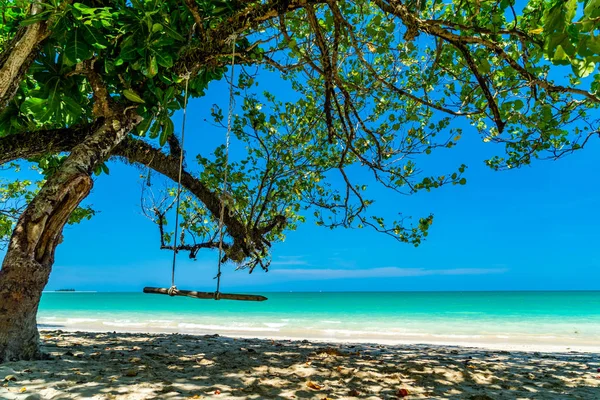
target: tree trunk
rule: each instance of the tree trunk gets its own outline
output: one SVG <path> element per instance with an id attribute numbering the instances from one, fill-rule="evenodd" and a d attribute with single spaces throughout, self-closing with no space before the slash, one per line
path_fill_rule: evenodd
<path id="1" fill-rule="evenodd" d="M 36 57 L 43 41 L 47 36 L 47 25 L 45 21 L 41 21 L 19 29 L 13 38 L 0 55 L 0 114 L 16 93 L 20 83 L 24 76 Z M 30 16 L 34 16 L 43 10 L 40 0 L 32 2 Z"/>
<path id="2" fill-rule="evenodd" d="M 62 239 L 62 230 L 71 213 L 89 193 L 93 184 L 90 174 L 95 166 L 107 158 L 112 150 L 140 120 L 132 111 L 105 120 L 94 132 L 74 148 L 60 168 L 52 175 L 21 216 L 13 232 L 0 274 L 0 362 L 11 360 L 34 359 L 41 357 L 38 341 L 39 336 L 36 324 L 36 316 L 41 293 L 48 280 L 54 260 L 55 249 Z"/>
<path id="3" fill-rule="evenodd" d="M 47 283 L 54 259 L 54 249 L 60 240 L 62 229 L 70 214 L 88 194 L 92 185 L 91 177 L 81 173 L 56 196 L 56 205 L 37 216 L 28 209 L 20 219 L 11 239 L 11 243 L 0 270 L 0 361 L 39 359 L 41 355 L 38 344 L 38 333 L 36 321 L 36 315 L 42 291 Z M 48 196 L 38 196 L 37 200 Z"/>

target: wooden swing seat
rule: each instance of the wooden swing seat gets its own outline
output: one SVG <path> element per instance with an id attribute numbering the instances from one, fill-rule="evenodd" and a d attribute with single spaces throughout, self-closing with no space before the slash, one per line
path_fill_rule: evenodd
<path id="1" fill-rule="evenodd" d="M 217 299 L 214 292 L 203 292 L 184 290 L 177 289 L 172 295 L 177 296 L 191 297 L 199 299 L 228 300 L 251 301 L 264 301 L 268 299 L 263 296 L 259 295 L 239 294 L 219 293 Z M 169 295 L 169 288 L 165 288 L 145 287 L 143 290 L 144 293 Z"/>
<path id="2" fill-rule="evenodd" d="M 224 227 L 225 202 L 221 200 L 220 212 L 218 229 L 219 237 L 219 248 L 218 266 L 216 278 L 217 282 L 215 292 L 203 292 L 183 290 L 177 289 L 175 285 L 175 272 L 178 249 L 177 243 L 179 223 L 180 207 L 180 201 L 182 189 L 182 174 L 184 159 L 184 146 L 185 132 L 188 98 L 188 91 L 190 76 L 189 71 L 185 78 L 184 102 L 183 107 L 183 115 L 181 127 L 181 138 L 179 164 L 179 172 L 177 184 L 176 205 L 174 242 L 173 247 L 173 258 L 171 274 L 171 288 L 166 288 L 144 287 L 143 293 L 160 294 L 172 296 L 182 296 L 200 299 L 255 301 L 264 301 L 268 299 L 260 295 L 238 294 L 220 293 L 221 266 L 224 258 L 223 240 L 225 232 Z M 229 88 L 229 103 L 228 122 L 226 138 L 225 155 L 225 169 L 223 179 L 223 195 L 227 194 L 227 186 L 229 155 L 230 137 L 232 129 L 232 125 L 234 102 L 234 88 L 233 84 L 234 74 L 236 41 L 237 35 L 235 34 L 226 39 L 230 42 L 232 47 L 231 68 L 231 76 Z"/>

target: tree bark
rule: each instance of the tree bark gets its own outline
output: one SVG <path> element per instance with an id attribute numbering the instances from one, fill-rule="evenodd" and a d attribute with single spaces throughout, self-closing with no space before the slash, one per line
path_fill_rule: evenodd
<path id="1" fill-rule="evenodd" d="M 16 93 L 20 83 L 31 65 L 35 59 L 42 44 L 47 35 L 47 25 L 45 21 L 40 21 L 19 29 L 14 37 L 6 47 L 4 52 L 0 53 L 0 113 L 4 110 L 7 105 L 12 99 Z M 31 7 L 30 17 L 43 11 L 40 1 L 34 1 Z"/>
<path id="2" fill-rule="evenodd" d="M 80 143 L 88 136 L 102 125 L 103 121 L 97 121 L 89 124 L 75 125 L 68 128 L 64 128 L 18 133 L 6 136 L 0 137 L 0 166 L 7 163 L 17 160 L 31 158 L 46 154 L 55 154 L 63 152 L 70 152 L 76 145 Z"/>
<path id="3" fill-rule="evenodd" d="M 57 172 L 52 175 L 21 216 L 13 232 L 0 274 L 0 362 L 12 360 L 37 359 L 41 356 L 38 342 L 39 336 L 36 323 L 36 314 L 42 291 L 48 280 L 54 260 L 55 249 L 62 239 L 62 230 L 71 213 L 89 193 L 93 184 L 90 175 L 96 165 L 106 159 L 112 150 L 141 119 L 132 112 L 106 117 L 94 132 L 74 148 Z"/>

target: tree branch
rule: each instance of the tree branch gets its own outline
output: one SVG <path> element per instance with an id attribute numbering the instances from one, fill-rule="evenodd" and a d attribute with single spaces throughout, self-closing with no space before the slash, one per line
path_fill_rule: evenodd
<path id="1" fill-rule="evenodd" d="M 250 28 L 289 12 L 306 7 L 306 5 L 313 4 L 325 3 L 327 0 L 288 0 L 284 1 L 276 0 L 271 0 L 264 3 L 254 2 L 240 11 L 236 13 L 214 28 L 210 30 L 210 36 L 204 41 L 204 45 L 199 46 L 192 49 L 182 56 L 173 69 L 174 72 L 181 75 L 188 73 L 196 74 L 200 66 L 200 59 L 204 64 L 208 60 L 221 55 L 231 53 L 230 47 L 227 43 L 227 39 L 233 35 L 238 36 Z"/>
<path id="2" fill-rule="evenodd" d="M 104 118 L 99 118 L 94 124 L 84 125 L 71 128 L 29 132 L 12 135 L 0 138 L 0 165 L 17 159 L 30 158 L 47 153 L 68 152 L 104 123 Z M 168 155 L 144 142 L 130 138 L 126 138 L 113 150 L 112 155 L 124 158 L 129 162 L 141 164 L 149 167 L 174 181 L 178 180 L 179 166 L 179 156 Z M 285 217 L 279 216 L 261 226 L 254 229 L 248 229 L 243 222 L 235 218 L 234 214 L 226 203 L 224 217 L 224 223 L 230 236 L 234 239 L 234 244 L 230 247 L 243 250 L 244 256 L 250 256 L 256 251 L 263 251 L 265 243 L 262 236 L 285 224 Z M 218 194 L 210 190 L 199 180 L 184 169 L 182 173 L 182 185 L 202 202 L 213 215 L 220 215 L 221 200 Z M 241 259 L 232 258 L 236 261 L 241 261 Z"/>
<path id="3" fill-rule="evenodd" d="M 193 17 L 197 27 L 202 37 L 206 37 L 206 33 L 204 27 L 204 23 L 197 5 L 196 0 L 184 0 L 184 2 L 186 6 L 189 10 Z"/>
<path id="4" fill-rule="evenodd" d="M 96 130 L 103 122 L 104 118 L 100 118 L 93 124 L 78 125 L 70 128 L 66 128 L 28 132 L 0 137 L 0 165 L 16 160 L 31 158 L 46 153 L 58 153 L 71 150 L 75 145 L 79 143 L 88 135 Z"/>
<path id="5" fill-rule="evenodd" d="M 177 182 L 179 170 L 179 156 L 168 155 L 146 143 L 132 138 L 127 138 L 113 151 L 113 155 L 123 157 L 129 162 L 145 165 Z M 249 230 L 242 221 L 237 219 L 226 202 L 223 220 L 229 234 L 234 240 L 232 248 L 242 250 L 243 254 L 230 253 L 229 257 L 233 260 L 239 262 L 256 252 L 264 250 L 264 240 L 262 236 L 282 224 L 279 223 L 269 225 L 270 229 L 261 228 Z M 221 199 L 219 195 L 208 188 L 199 180 L 183 169 L 181 179 L 182 185 L 203 203 L 213 215 L 220 215 Z"/>
<path id="6" fill-rule="evenodd" d="M 4 50 L 0 55 L 0 112 L 2 112 L 15 95 L 20 83 L 36 57 L 43 42 L 48 36 L 47 21 L 38 21 L 28 26 L 19 28 L 12 40 L 6 46 Z M 40 0 L 36 0 L 32 2 L 30 9 L 30 16 L 33 16 L 43 11 L 43 7 Z"/>

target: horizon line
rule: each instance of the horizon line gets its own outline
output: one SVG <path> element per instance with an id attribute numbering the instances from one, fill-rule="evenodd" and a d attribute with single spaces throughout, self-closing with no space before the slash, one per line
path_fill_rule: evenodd
<path id="1" fill-rule="evenodd" d="M 600 288 L 596 289 L 520 289 L 516 290 L 508 289 L 486 290 L 466 289 L 468 290 L 380 290 L 376 291 L 362 290 L 334 290 L 306 291 L 302 290 L 296 291 L 292 290 L 284 291 L 256 290 L 248 290 L 253 292 L 270 293 L 274 293 L 278 294 L 283 293 L 304 293 L 308 294 L 325 293 L 465 293 L 486 293 L 509 292 L 600 292 Z M 85 290 L 79 291 L 45 290 L 41 293 L 128 293 L 143 293 L 142 291 L 136 290 L 117 291 L 109 290 Z M 230 290 L 238 292 L 241 290 L 234 289 Z M 228 293 L 229 291 L 220 291 L 223 293 Z"/>

